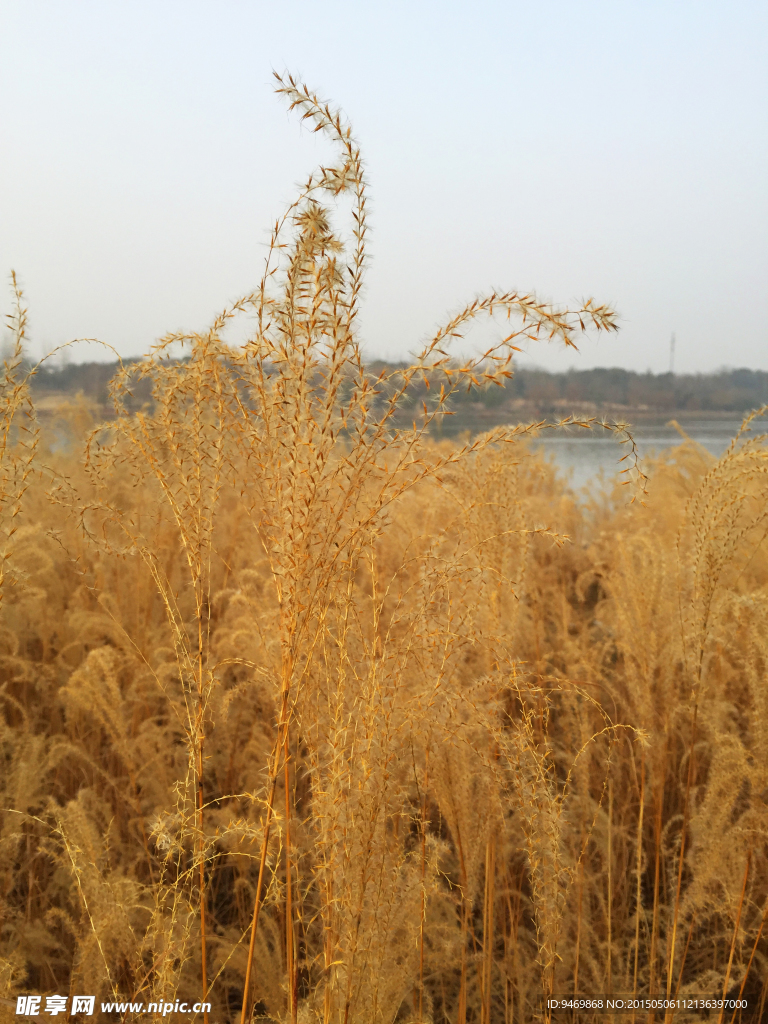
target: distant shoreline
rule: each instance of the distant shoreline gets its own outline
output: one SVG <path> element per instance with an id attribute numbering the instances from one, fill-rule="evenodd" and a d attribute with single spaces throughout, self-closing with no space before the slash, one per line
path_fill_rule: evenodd
<path id="1" fill-rule="evenodd" d="M 450 436 L 463 431 L 485 431 L 501 424 L 562 419 L 572 415 L 583 420 L 593 417 L 634 424 L 704 420 L 741 420 L 747 413 L 768 403 L 768 372 L 744 369 L 725 370 L 712 374 L 641 374 L 615 367 L 552 373 L 540 369 L 517 368 L 505 387 L 456 392 L 449 402 L 454 414 L 435 424 L 434 435 Z M 41 413 L 51 413 L 80 393 L 87 400 L 96 415 L 111 416 L 107 385 L 117 369 L 117 363 L 87 363 L 40 369 L 32 379 L 32 390 Z M 432 404 L 440 390 L 419 380 L 412 382 L 412 406 L 399 410 L 398 425 L 404 426 L 425 404 Z M 134 383 L 130 408 L 139 408 L 152 399 L 148 380 Z M 400 370 L 404 366 L 373 361 L 366 365 L 372 375 Z"/>

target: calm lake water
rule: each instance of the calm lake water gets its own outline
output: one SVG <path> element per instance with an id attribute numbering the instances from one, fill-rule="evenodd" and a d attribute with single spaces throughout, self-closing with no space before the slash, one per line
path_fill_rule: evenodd
<path id="1" fill-rule="evenodd" d="M 616 476 L 626 464 L 617 462 L 626 453 L 626 446 L 619 445 L 612 435 L 601 429 L 599 434 L 592 431 L 582 431 L 569 433 L 550 431 L 533 441 L 532 446 L 540 448 L 570 479 L 571 486 L 578 489 L 597 481 L 602 470 L 607 481 Z M 686 433 L 715 456 L 722 454 L 741 425 L 741 416 L 731 419 L 687 419 L 680 425 Z M 664 418 L 657 421 L 648 421 L 632 426 L 631 431 L 637 443 L 641 459 L 682 443 L 683 439 L 678 431 Z M 768 426 L 765 420 L 756 421 L 758 432 L 765 432 Z"/>

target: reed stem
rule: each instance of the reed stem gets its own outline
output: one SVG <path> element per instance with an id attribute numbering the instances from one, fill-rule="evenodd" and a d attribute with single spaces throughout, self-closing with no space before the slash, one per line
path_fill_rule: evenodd
<path id="1" fill-rule="evenodd" d="M 419 995 L 418 1000 L 419 1020 L 420 1024 L 424 1021 L 424 936 L 426 920 L 426 865 L 427 795 L 429 779 L 429 744 L 425 752 L 425 769 L 424 786 L 422 795 L 421 816 L 421 882 L 422 886 L 421 899 L 421 910 L 419 940 Z"/>
<path id="2" fill-rule="evenodd" d="M 483 953 L 482 996 L 482 1024 L 491 1024 L 491 999 L 494 932 L 495 872 L 495 837 L 491 836 L 487 841 L 486 848 L 485 877 Z"/>
<path id="3" fill-rule="evenodd" d="M 297 1024 L 297 988 L 296 981 L 292 894 L 291 838 L 290 832 L 291 812 L 288 735 L 286 730 L 284 758 L 285 813 L 286 817 L 285 840 L 286 905 L 285 909 L 286 929 L 285 937 L 286 945 L 286 960 L 288 991 L 288 1005 L 291 1024 Z"/>
<path id="4" fill-rule="evenodd" d="M 722 994 L 723 1006 L 721 1007 L 718 1019 L 718 1024 L 722 1024 L 725 1010 L 725 1000 L 728 988 L 735 949 L 737 941 L 741 917 L 751 864 L 752 850 L 750 849 L 747 856 L 743 881 L 730 949 L 728 962 L 724 980 Z"/>
<path id="5" fill-rule="evenodd" d="M 642 899 L 642 857 L 645 790 L 645 753 L 644 748 L 641 753 L 641 768 L 637 843 L 636 856 L 636 898 L 635 921 L 633 985 L 632 994 L 634 999 L 637 994 L 639 955 L 640 922 Z M 633 1009 L 633 1022 L 635 1014 Z"/>
<path id="6" fill-rule="evenodd" d="M 678 918 L 681 894 L 686 839 L 690 809 L 690 793 L 693 779 L 695 755 L 695 746 L 697 730 L 698 704 L 697 698 L 693 712 L 689 758 L 682 822 L 676 889 L 673 916 L 673 921 L 667 971 L 667 998 L 671 995 Z"/>
<path id="7" fill-rule="evenodd" d="M 738 999 L 742 999 L 746 984 L 752 964 L 768 915 L 768 901 L 766 905 L 756 937 L 751 951 L 749 960 L 740 987 Z M 736 1007 L 731 1018 L 731 1024 L 734 1022 L 738 1007 Z M 759 1019 L 762 1020 L 762 1011 Z"/>
<path id="8" fill-rule="evenodd" d="M 270 772 L 268 793 L 257 883 L 251 927 L 240 1021 L 244 1024 L 249 1016 L 252 966 L 261 905 L 268 847 L 274 810 L 274 805 L 279 769 L 280 754 L 287 748 L 288 726 L 288 709 L 289 683 L 291 675 L 290 665 L 284 674 L 280 717 L 278 725 L 278 737 L 273 749 L 272 766 Z"/>

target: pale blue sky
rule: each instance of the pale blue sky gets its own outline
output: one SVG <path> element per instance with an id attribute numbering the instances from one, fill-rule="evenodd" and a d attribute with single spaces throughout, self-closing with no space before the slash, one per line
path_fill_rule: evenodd
<path id="1" fill-rule="evenodd" d="M 3 155 L 0 164 L 0 273 L 16 268 L 28 294 L 34 352 L 76 335 L 96 335 L 128 355 L 142 353 L 165 330 L 204 328 L 217 310 L 257 282 L 269 227 L 295 185 L 328 151 L 300 128 L 271 90 L 271 69 L 290 70 L 345 110 L 363 147 L 371 190 L 371 254 L 362 328 L 368 352 L 402 358 L 454 308 L 491 287 L 533 289 L 546 298 L 567 303 L 591 295 L 615 304 L 623 317 L 620 336 L 584 344 L 580 357 L 546 346 L 530 350 L 529 360 L 548 367 L 611 365 L 667 370 L 670 334 L 677 333 L 677 369 L 704 372 L 723 365 L 768 368 L 768 6 L 764 0 L 537 0 L 533 2 L 312 2 L 0 0 Z"/>

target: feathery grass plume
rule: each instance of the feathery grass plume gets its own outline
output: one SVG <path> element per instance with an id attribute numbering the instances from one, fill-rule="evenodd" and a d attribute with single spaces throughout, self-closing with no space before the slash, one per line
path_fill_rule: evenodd
<path id="1" fill-rule="evenodd" d="M 81 509 L 81 523 L 92 537 L 92 517 L 99 517 L 102 543 L 112 550 L 116 542 L 126 550 L 140 554 L 152 576 L 166 612 L 176 656 L 179 688 L 169 698 L 185 733 L 189 757 L 188 767 L 178 797 L 183 832 L 195 833 L 202 1001 L 208 996 L 206 933 L 206 860 L 210 852 L 206 844 L 204 770 L 205 766 L 205 743 L 216 676 L 210 649 L 211 565 L 214 556 L 213 537 L 215 516 L 225 473 L 232 475 L 228 434 L 233 412 L 237 413 L 235 390 L 214 330 L 207 337 L 196 338 L 190 360 L 169 365 L 157 357 L 131 366 L 119 373 L 111 386 L 118 414 L 116 419 L 92 431 L 86 449 L 86 466 L 95 484 L 101 488 L 117 466 L 127 469 L 134 481 L 150 480 L 155 496 L 154 507 L 133 515 L 114 502 L 103 499 Z M 169 514 L 178 534 L 184 557 L 187 594 L 179 594 L 158 552 L 144 537 L 147 514 L 159 517 Z M 123 400 L 133 380 L 149 379 L 152 386 L 153 411 L 128 415 Z"/>
<path id="2" fill-rule="evenodd" d="M 358 147 L 338 114 L 289 77 L 278 88 L 317 130 L 326 132 L 340 148 L 340 163 L 313 176 L 289 212 L 295 228 L 293 242 L 283 243 L 281 231 L 288 219 L 277 225 L 271 248 L 277 255 L 283 245 L 284 267 L 269 265 L 257 297 L 258 333 L 249 346 L 243 375 L 247 398 L 243 409 L 255 408 L 246 436 L 245 461 L 255 472 L 246 491 L 259 501 L 257 530 L 270 559 L 280 606 L 282 707 L 272 769 L 269 808 L 274 798 L 280 751 L 288 748 L 290 699 L 303 709 L 303 692 L 312 686 L 312 658 L 320 652 L 337 703 L 353 668 L 359 682 L 367 678 L 376 703 L 388 694 L 389 686 L 370 654 L 359 669 L 344 664 L 356 639 L 352 581 L 391 507 L 417 485 L 499 441 L 515 439 L 520 429 L 500 430 L 458 449 L 432 451 L 424 444 L 427 426 L 450 410 L 446 406 L 458 387 L 504 383 L 517 337 L 558 337 L 568 345 L 588 319 L 597 329 L 614 329 L 613 312 L 590 301 L 575 313 L 563 312 L 516 293 L 493 294 L 466 307 L 430 340 L 411 367 L 371 380 L 366 374 L 354 328 L 365 257 L 365 183 Z M 445 346 L 476 318 L 496 313 L 520 317 L 518 328 L 483 355 L 460 366 L 452 365 Z M 340 258 L 344 243 L 331 229 L 331 212 L 320 204 L 324 192 L 336 197 L 350 192 L 353 205 L 352 250 L 345 273 Z M 440 379 L 440 386 L 411 427 L 398 426 L 398 412 L 415 380 L 430 388 L 430 377 Z M 354 993 L 347 981 L 346 994 L 324 1000 L 324 1016 L 348 1018 Z M 374 600 L 369 613 L 373 629 L 381 632 L 381 661 L 402 661 L 388 649 L 394 637 L 381 629 L 382 615 Z M 380 710 L 385 728 L 398 721 L 397 684 Z M 334 729 L 334 753 L 345 751 L 347 765 L 355 749 Z M 446 566 L 439 575 L 441 589 L 464 570 Z M 355 913 L 355 934 L 360 935 L 363 903 Z M 376 758 L 390 775 L 386 747 Z M 275 280 L 281 290 L 275 298 L 268 288 Z M 336 834 L 346 837 L 344 826 L 336 825 Z M 380 1010 L 375 1004 L 369 1010 L 375 1020 Z M 343 1012 L 332 1003 L 343 998 Z M 429 606 L 419 613 L 428 622 Z M 253 932 L 258 918 L 258 889 Z M 412 623 L 409 646 L 416 640 Z M 336 702 L 334 722 L 342 712 Z"/>
<path id="3" fill-rule="evenodd" d="M 766 820 L 761 799 L 754 807 L 750 798 L 754 756 L 730 710 L 733 688 L 730 650 L 723 643 L 724 622 L 740 602 L 753 603 L 742 591 L 750 586 L 744 577 L 755 557 L 760 558 L 768 520 L 768 462 L 765 449 L 766 435 L 749 436 L 753 422 L 767 411 L 765 406 L 747 416 L 727 451 L 711 468 L 692 495 L 678 541 L 681 581 L 680 616 L 687 681 L 690 687 L 690 731 L 685 798 L 678 856 L 678 878 L 669 944 L 668 987 L 676 952 L 676 928 L 680 908 L 736 917 L 734 940 L 738 932 L 744 893 L 729 891 L 721 876 L 712 874 L 713 861 L 730 868 L 725 876 L 735 881 L 740 872 L 735 862 L 751 861 L 753 843 L 766 833 Z M 682 883 L 688 826 L 695 837 L 705 830 L 708 849 L 703 857 L 700 839 L 694 880 L 684 895 Z M 701 767 L 707 774 L 703 792 L 693 807 L 691 795 Z M 730 841 L 712 858 L 713 835 L 724 838 L 727 833 Z M 732 969 L 732 947 L 722 985 L 726 986 Z"/>
<path id="4" fill-rule="evenodd" d="M 12 539 L 18 528 L 18 517 L 22 509 L 22 500 L 28 487 L 38 441 L 39 430 L 29 385 L 31 373 L 24 364 L 24 342 L 28 322 L 26 309 L 23 304 L 23 295 L 15 273 L 11 273 L 15 304 L 14 312 L 7 316 L 13 347 L 9 357 L 4 361 L 0 387 L 0 538 L 0 603 L 6 581 L 14 584 L 19 577 L 12 560 L 13 544 Z"/>

